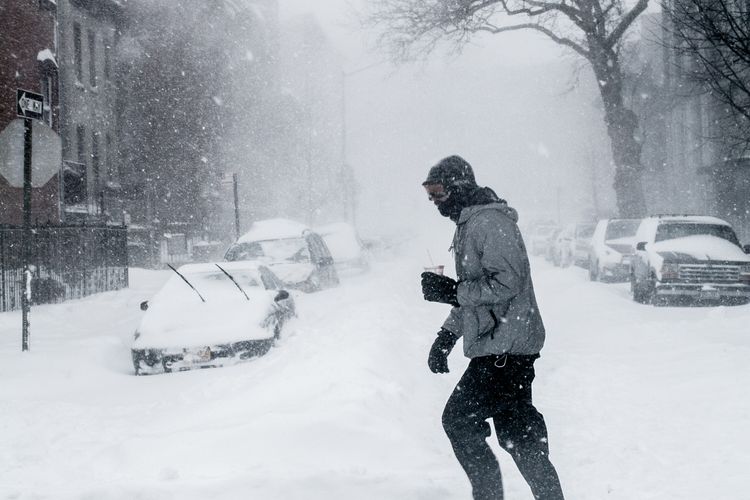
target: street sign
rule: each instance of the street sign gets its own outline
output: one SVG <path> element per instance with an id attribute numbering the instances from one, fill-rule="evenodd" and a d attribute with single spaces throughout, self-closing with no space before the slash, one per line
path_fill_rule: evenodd
<path id="1" fill-rule="evenodd" d="M 43 119 L 43 108 L 44 100 L 42 95 L 21 89 L 17 89 L 17 115 L 20 117 L 41 120 Z"/>
<path id="2" fill-rule="evenodd" d="M 33 151 L 32 156 L 32 184 L 34 188 L 42 187 L 60 170 L 62 162 L 62 155 L 61 140 L 57 133 L 43 122 L 36 122 L 33 127 L 32 136 Z M 23 167 L 24 155 L 24 120 L 16 119 L 8 124 L 6 128 L 0 131 L 0 177 L 4 178 L 12 187 L 23 187 L 24 177 Z"/>

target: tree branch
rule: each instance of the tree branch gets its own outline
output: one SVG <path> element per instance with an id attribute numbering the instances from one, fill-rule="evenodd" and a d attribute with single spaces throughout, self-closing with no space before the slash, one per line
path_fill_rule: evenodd
<path id="1" fill-rule="evenodd" d="M 569 47 L 579 54 L 587 59 L 590 59 L 590 52 L 580 44 L 568 38 L 557 35 L 549 29 L 538 24 L 532 23 L 522 23 L 517 25 L 497 27 L 491 25 L 483 26 L 476 28 L 476 31 L 485 31 L 494 34 L 505 32 L 515 31 L 527 29 L 531 29 L 544 34 L 558 44 Z"/>
<path id="2" fill-rule="evenodd" d="M 618 24 L 607 37 L 605 41 L 605 48 L 610 49 L 621 39 L 625 32 L 635 20 L 648 6 L 648 0 L 638 0 L 638 3 L 622 18 Z"/>

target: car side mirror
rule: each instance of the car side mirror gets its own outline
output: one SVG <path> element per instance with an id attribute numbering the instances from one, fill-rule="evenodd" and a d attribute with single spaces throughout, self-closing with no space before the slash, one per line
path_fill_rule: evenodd
<path id="1" fill-rule="evenodd" d="M 140 303 L 140 308 L 143 312 L 144 311 L 148 310 L 149 304 L 148 305 L 148 300 L 147 300 Z"/>
<path id="2" fill-rule="evenodd" d="M 285 290 L 279 290 L 277 294 L 274 299 L 275 302 L 277 302 L 288 299 L 289 297 L 289 292 Z"/>
<path id="3" fill-rule="evenodd" d="M 743 246 L 743 249 L 746 254 L 750 254 L 750 244 L 747 244 Z"/>
<path id="4" fill-rule="evenodd" d="M 638 242 L 636 245 L 636 250 L 641 251 L 645 251 L 646 247 L 646 242 Z"/>

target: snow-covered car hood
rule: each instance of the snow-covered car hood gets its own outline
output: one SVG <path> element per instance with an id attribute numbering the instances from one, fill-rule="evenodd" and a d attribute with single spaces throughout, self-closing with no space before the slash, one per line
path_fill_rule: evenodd
<path id="1" fill-rule="evenodd" d="M 248 294 L 252 300 L 248 301 L 238 292 L 237 297 L 221 302 L 201 302 L 196 294 L 193 303 L 160 303 L 156 300 L 149 307 L 137 330 L 139 336 L 134 342 L 132 348 L 162 348 L 213 345 L 248 340 L 263 339 L 273 337 L 273 329 L 263 325 L 273 305 L 273 297 L 269 292 Z"/>
<path id="2" fill-rule="evenodd" d="M 708 235 L 693 235 L 654 243 L 646 250 L 657 253 L 664 260 L 670 262 L 722 261 L 745 262 L 750 262 L 750 255 L 746 254 L 740 247 L 725 239 Z"/>
<path id="3" fill-rule="evenodd" d="M 273 325 L 268 323 L 275 306 L 274 297 L 278 292 L 257 287 L 244 287 L 250 301 L 232 283 L 221 282 L 215 287 L 197 287 L 207 302 L 202 302 L 196 293 L 185 284 L 183 290 L 175 287 L 165 287 L 149 301 L 149 307 L 136 331 L 137 337 L 132 345 L 132 349 L 153 348 L 176 348 L 215 345 L 246 340 L 266 339 L 274 336 Z"/>

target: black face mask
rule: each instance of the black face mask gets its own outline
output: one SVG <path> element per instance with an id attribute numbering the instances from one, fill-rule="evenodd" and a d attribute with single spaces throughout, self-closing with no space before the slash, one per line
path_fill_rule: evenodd
<path id="1" fill-rule="evenodd" d="M 457 222 L 463 209 L 469 204 L 468 202 L 469 194 L 471 190 L 454 188 L 450 190 L 450 196 L 444 201 L 438 204 L 437 207 L 440 214 L 451 219 L 455 222 Z"/>

